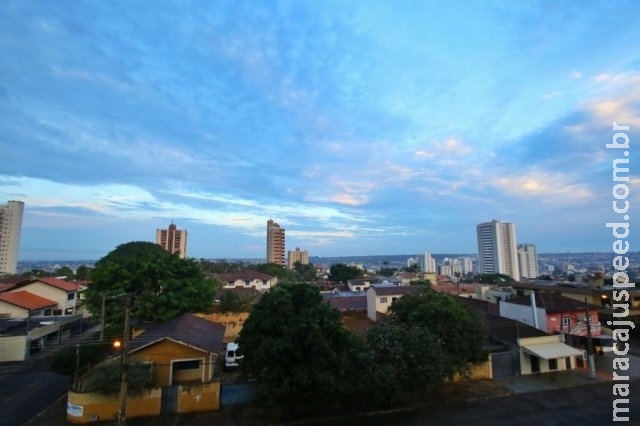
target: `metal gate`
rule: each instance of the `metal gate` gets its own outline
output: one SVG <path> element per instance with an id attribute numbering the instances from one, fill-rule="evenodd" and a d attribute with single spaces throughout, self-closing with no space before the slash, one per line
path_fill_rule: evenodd
<path id="1" fill-rule="evenodd" d="M 235 405 L 247 404 L 256 399 L 257 393 L 257 385 L 254 381 L 249 383 L 222 384 L 220 390 L 220 406 L 225 407 Z"/>
<path id="2" fill-rule="evenodd" d="M 161 411 L 162 414 L 170 414 L 177 413 L 179 386 L 168 386 L 162 388 Z"/>
<path id="3" fill-rule="evenodd" d="M 508 377 L 514 376 L 519 373 L 519 366 L 517 362 L 517 353 L 513 352 L 502 352 L 498 353 L 491 353 L 492 372 L 493 378 Z"/>

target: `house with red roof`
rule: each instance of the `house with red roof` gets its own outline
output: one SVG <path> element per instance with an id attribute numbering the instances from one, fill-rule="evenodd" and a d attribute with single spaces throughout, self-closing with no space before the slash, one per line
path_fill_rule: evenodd
<path id="1" fill-rule="evenodd" d="M 14 283 L 11 287 L 1 294 L 25 291 L 35 295 L 56 302 L 56 307 L 53 313 L 55 315 L 73 315 L 77 313 L 78 307 L 78 296 L 80 289 L 79 283 L 69 282 L 52 277 L 39 277 L 37 278 L 26 278 L 21 281 Z"/>
<path id="2" fill-rule="evenodd" d="M 9 318 L 26 318 L 34 316 L 50 316 L 57 307 L 57 302 L 45 298 L 24 290 L 19 290 L 14 292 L 10 292 L 0 293 L 0 317 Z"/>
<path id="3" fill-rule="evenodd" d="M 372 284 L 367 291 L 367 315 L 372 321 L 376 321 L 380 315 L 386 314 L 393 301 L 407 294 L 415 294 L 419 293 L 423 290 L 423 286 L 403 286 L 387 283 L 383 283 L 379 284 Z"/>

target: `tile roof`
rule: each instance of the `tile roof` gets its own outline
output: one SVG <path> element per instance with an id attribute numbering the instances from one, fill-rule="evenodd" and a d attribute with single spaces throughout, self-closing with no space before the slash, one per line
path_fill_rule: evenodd
<path id="1" fill-rule="evenodd" d="M 324 301 L 334 308 L 341 312 L 354 311 L 366 311 L 367 307 L 367 299 L 366 295 L 350 296 L 345 296 L 335 295 L 331 294 L 323 294 Z"/>
<path id="2" fill-rule="evenodd" d="M 544 308 L 547 313 L 557 313 L 581 311 L 585 311 L 585 303 L 577 300 L 554 293 L 540 292 L 535 292 L 535 296 L 536 306 L 540 308 Z M 522 296 L 514 298 L 510 298 L 503 303 L 509 303 L 527 306 L 531 306 L 531 301 L 530 296 Z M 589 304 L 589 308 L 595 310 L 598 308 L 594 305 Z"/>
<path id="3" fill-rule="evenodd" d="M 44 298 L 24 290 L 21 291 L 0 293 L 0 301 L 14 305 L 25 309 L 32 310 L 42 309 L 48 307 L 57 306 L 57 302 Z"/>
<path id="4" fill-rule="evenodd" d="M 386 296 L 391 295 L 395 295 L 416 294 L 422 292 L 423 288 L 422 286 L 399 286 L 391 284 L 375 284 L 370 287 L 377 295 Z"/>
<path id="5" fill-rule="evenodd" d="M 212 353 L 216 353 L 223 349 L 223 340 L 226 327 L 225 326 L 196 316 L 192 314 L 186 314 L 161 323 L 149 325 L 142 334 L 130 341 L 129 348 L 131 352 L 136 351 L 162 340 L 168 339 Z"/>
<path id="6" fill-rule="evenodd" d="M 215 274 L 216 278 L 223 282 L 233 282 L 237 280 L 251 281 L 256 279 L 262 281 L 268 281 L 273 279 L 274 277 L 265 273 L 253 270 L 243 270 L 243 271 Z"/>
<path id="7" fill-rule="evenodd" d="M 52 277 L 43 277 L 37 278 L 32 280 L 32 282 L 41 282 L 68 292 L 74 291 L 78 291 L 79 285 L 73 282 L 69 282 Z"/>

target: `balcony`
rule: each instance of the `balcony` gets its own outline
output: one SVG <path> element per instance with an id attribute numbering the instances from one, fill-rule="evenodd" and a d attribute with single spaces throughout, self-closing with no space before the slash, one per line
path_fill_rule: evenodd
<path id="1" fill-rule="evenodd" d="M 586 323 L 582 322 L 578 324 L 571 326 L 569 330 L 567 326 L 562 327 L 558 326 L 551 331 L 558 333 L 566 333 L 568 332 L 572 335 L 579 336 L 587 336 L 587 328 Z M 600 322 L 596 323 L 590 323 L 591 333 L 592 336 L 600 336 L 602 331 Z"/>

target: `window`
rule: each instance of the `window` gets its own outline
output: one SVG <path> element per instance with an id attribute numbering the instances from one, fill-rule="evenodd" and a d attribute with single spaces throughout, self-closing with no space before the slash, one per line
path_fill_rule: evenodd
<path id="1" fill-rule="evenodd" d="M 557 370 L 558 368 L 557 359 L 550 359 L 548 362 L 550 371 L 551 370 Z"/>
<path id="2" fill-rule="evenodd" d="M 66 300 L 74 300 L 75 298 L 75 293 L 68 293 L 67 297 L 68 299 Z"/>
<path id="3" fill-rule="evenodd" d="M 380 299 L 380 303 L 386 303 L 384 304 L 388 303 L 387 298 L 388 297 L 381 297 Z"/>
<path id="4" fill-rule="evenodd" d="M 571 320 L 570 316 L 562 316 L 562 326 L 566 327 L 571 325 Z"/>
<path id="5" fill-rule="evenodd" d="M 188 370 L 199 369 L 200 367 L 200 360 L 192 360 L 188 361 L 184 361 L 174 362 L 173 367 L 174 371 L 181 370 Z"/>

